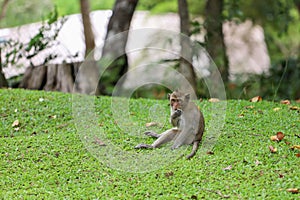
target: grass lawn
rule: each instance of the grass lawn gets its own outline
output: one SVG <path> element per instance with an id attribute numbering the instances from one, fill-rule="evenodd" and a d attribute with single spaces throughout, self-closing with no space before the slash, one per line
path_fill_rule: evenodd
<path id="1" fill-rule="evenodd" d="M 225 124 L 217 141 L 209 154 L 199 151 L 193 159 L 187 160 L 183 157 L 178 157 L 166 165 L 156 168 L 160 161 L 150 163 L 155 169 L 144 172 L 139 171 L 121 170 L 108 164 L 110 159 L 114 159 L 113 153 L 99 156 L 95 151 L 89 150 L 83 141 L 82 129 L 77 129 L 72 110 L 72 95 L 53 92 L 18 90 L 0 90 L 0 154 L 1 158 L 0 167 L 0 199 L 203 199 L 218 199 L 222 198 L 239 199 L 300 199 L 300 194 L 294 194 L 286 189 L 295 188 L 300 189 L 300 165 L 299 150 L 289 148 L 294 145 L 300 145 L 300 115 L 299 110 L 289 109 L 291 105 L 300 107 L 296 102 L 288 105 L 265 101 L 254 103 L 242 100 L 231 100 L 227 101 Z M 103 131 L 107 139 L 124 154 L 141 156 L 153 153 L 174 154 L 168 147 L 164 147 L 150 151 L 144 150 L 137 151 L 133 147 L 137 144 L 143 142 L 151 143 L 153 139 L 143 137 L 141 131 L 133 135 L 128 133 L 146 129 L 145 124 L 155 119 L 160 124 L 153 129 L 167 128 L 168 107 L 167 101 L 142 99 L 130 100 L 129 112 L 132 120 L 125 130 L 118 126 L 111 110 L 111 97 L 99 97 L 94 100 L 95 117 L 94 129 Z M 202 110 L 209 128 L 214 126 L 214 117 L 209 112 L 217 103 L 212 103 L 205 100 L 198 103 Z M 154 109 L 153 105 L 157 105 L 163 116 L 156 118 L 148 112 L 148 108 Z M 278 132 L 283 132 L 285 136 L 281 142 L 271 141 L 270 137 Z M 110 146 L 102 147 L 102 138 L 95 138 L 94 144 L 101 150 Z M 270 152 L 269 145 L 277 149 L 276 153 Z M 132 164 L 132 169 L 141 163 Z M 189 145 L 187 152 L 192 149 Z M 211 134 L 207 131 L 206 136 Z"/>

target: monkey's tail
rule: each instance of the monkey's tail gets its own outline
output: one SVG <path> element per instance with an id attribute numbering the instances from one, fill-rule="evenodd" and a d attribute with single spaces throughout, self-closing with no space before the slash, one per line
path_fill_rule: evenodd
<path id="1" fill-rule="evenodd" d="M 192 151 L 187 157 L 187 159 L 189 159 L 193 157 L 196 153 L 198 149 L 200 141 L 194 141 L 192 149 Z"/>

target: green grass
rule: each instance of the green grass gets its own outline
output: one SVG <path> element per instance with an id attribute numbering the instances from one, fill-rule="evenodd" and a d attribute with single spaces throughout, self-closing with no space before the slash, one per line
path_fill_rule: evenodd
<path id="1" fill-rule="evenodd" d="M 300 143 L 300 115 L 298 111 L 289 109 L 288 105 L 264 101 L 256 103 L 240 100 L 228 100 L 227 105 L 225 125 L 211 155 L 198 153 L 193 159 L 188 161 L 183 158 L 179 158 L 173 162 L 156 170 L 142 173 L 128 172 L 109 167 L 104 156 L 98 160 L 93 151 L 88 151 L 76 126 L 76 121 L 72 113 L 72 95 L 52 92 L 20 90 L 0 90 L 0 154 L 1 158 L 0 167 L 0 199 L 196 199 L 217 199 L 229 197 L 233 199 L 298 199 L 300 194 L 292 194 L 285 190 L 289 188 L 300 188 L 299 158 L 295 156 L 297 150 L 292 151 L 289 147 Z M 152 138 L 136 137 L 139 133 L 132 135 L 117 126 L 111 112 L 111 97 L 100 97 L 95 99 L 95 111 L 97 118 L 94 127 L 105 132 L 108 139 L 123 152 L 145 155 L 150 152 L 171 151 L 167 148 L 156 149 L 151 151 L 137 151 L 132 148 L 140 142 L 151 142 Z M 168 112 L 167 101 L 160 101 L 144 99 L 133 100 L 130 103 L 130 116 L 132 131 L 144 130 L 145 123 L 152 119 L 149 113 L 143 110 L 158 105 L 162 113 Z M 209 128 L 214 125 L 214 119 L 209 112 L 215 104 L 205 101 L 198 103 L 203 111 Z M 274 135 L 281 130 L 285 135 L 284 141 L 279 142 L 270 141 L 270 135 Z M 161 127 L 166 128 L 167 115 L 157 119 L 162 123 Z M 270 144 L 278 149 L 277 153 L 271 153 L 269 149 Z M 19 120 L 19 126 L 12 127 L 14 120 Z M 227 171 L 223 169 L 229 166 L 233 167 Z M 276 112 L 273 108 L 280 108 Z"/>

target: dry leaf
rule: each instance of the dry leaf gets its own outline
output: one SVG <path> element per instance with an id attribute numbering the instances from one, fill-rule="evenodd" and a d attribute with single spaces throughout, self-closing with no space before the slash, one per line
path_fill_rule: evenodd
<path id="1" fill-rule="evenodd" d="M 208 101 L 212 103 L 220 102 L 221 101 L 217 98 L 210 98 Z"/>
<path id="2" fill-rule="evenodd" d="M 165 177 L 169 178 L 170 177 L 174 175 L 174 172 L 172 171 L 167 172 L 165 173 Z"/>
<path id="3" fill-rule="evenodd" d="M 243 118 L 244 116 L 244 114 L 239 114 L 238 117 Z"/>
<path id="4" fill-rule="evenodd" d="M 58 117 L 55 115 L 51 116 L 48 116 L 48 118 L 52 119 L 56 119 Z"/>
<path id="5" fill-rule="evenodd" d="M 294 194 L 298 194 L 299 193 L 299 189 L 297 188 L 290 188 L 286 190 L 288 191 L 286 192 L 290 192 Z"/>
<path id="6" fill-rule="evenodd" d="M 283 174 L 279 174 L 279 178 L 284 178 L 284 175 Z"/>
<path id="7" fill-rule="evenodd" d="M 276 135 L 270 137 L 271 141 L 278 141 L 278 139 Z"/>
<path id="8" fill-rule="evenodd" d="M 290 105 L 291 104 L 290 100 L 281 100 L 280 103 L 283 104 Z"/>
<path id="9" fill-rule="evenodd" d="M 300 107 L 294 106 L 290 106 L 289 109 L 291 110 L 295 110 L 300 111 Z"/>
<path id="10" fill-rule="evenodd" d="M 277 148 L 272 147 L 274 146 L 269 146 L 270 152 L 272 153 L 276 153 L 277 152 Z"/>
<path id="11" fill-rule="evenodd" d="M 19 120 L 15 120 L 12 125 L 12 127 L 16 127 L 20 125 Z"/>
<path id="12" fill-rule="evenodd" d="M 106 146 L 106 144 L 102 141 L 96 137 L 95 136 L 94 143 L 99 145 L 100 146 Z"/>
<path id="13" fill-rule="evenodd" d="M 277 135 L 278 141 L 281 141 L 284 137 L 285 135 L 281 132 L 277 132 L 276 137 Z"/>
<path id="14" fill-rule="evenodd" d="M 299 158 L 300 157 L 300 153 L 298 153 L 294 155 L 297 155 L 295 156 Z"/>
<path id="15" fill-rule="evenodd" d="M 229 170 L 233 169 L 232 168 L 232 165 L 230 165 L 225 168 L 223 168 L 224 171 Z"/>
<path id="16" fill-rule="evenodd" d="M 255 163 L 255 165 L 259 165 L 262 164 L 260 161 L 256 160 Z"/>
<path id="17" fill-rule="evenodd" d="M 300 149 L 300 145 L 294 145 L 290 147 L 292 150 L 296 149 Z"/>
<path id="18" fill-rule="evenodd" d="M 282 109 L 278 107 L 277 107 L 272 110 L 276 112 Z"/>
<path id="19" fill-rule="evenodd" d="M 159 124 L 156 122 L 148 122 L 150 123 L 146 123 L 146 127 L 157 126 Z"/>
<path id="20" fill-rule="evenodd" d="M 253 109 L 255 107 L 253 106 L 247 106 L 244 108 L 249 109 Z"/>
<path id="21" fill-rule="evenodd" d="M 251 97 L 250 102 L 258 102 L 262 101 L 262 97 L 260 96 L 256 96 L 252 98 Z"/>
<path id="22" fill-rule="evenodd" d="M 285 135 L 281 132 L 277 132 L 277 134 L 273 136 L 270 137 L 271 141 L 278 141 L 278 142 L 282 140 L 283 139 Z"/>
<path id="23" fill-rule="evenodd" d="M 214 153 L 215 152 L 209 151 L 205 153 L 209 155 L 214 155 Z"/>

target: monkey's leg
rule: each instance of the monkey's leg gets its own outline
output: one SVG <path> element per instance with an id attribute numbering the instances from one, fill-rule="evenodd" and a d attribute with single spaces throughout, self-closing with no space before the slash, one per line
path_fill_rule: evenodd
<path id="1" fill-rule="evenodd" d="M 153 148 L 155 148 L 159 147 L 164 144 L 171 141 L 176 137 L 179 132 L 179 130 L 175 128 L 171 128 L 173 129 L 170 129 L 162 133 L 159 138 L 155 141 L 154 142 L 152 145 Z"/>
<path id="2" fill-rule="evenodd" d="M 154 147 L 152 145 L 146 144 L 140 144 L 136 146 L 135 145 L 135 149 L 143 149 L 141 148 L 146 149 L 151 149 Z"/>
<path id="3" fill-rule="evenodd" d="M 174 128 L 166 131 L 159 135 L 158 139 L 152 144 L 151 145 L 147 144 L 140 144 L 136 146 L 135 145 L 135 149 L 139 149 L 143 148 L 147 149 L 156 148 L 160 147 L 161 145 L 166 143 L 174 139 L 177 134 L 178 134 L 179 130 L 175 128 Z"/>
<path id="4" fill-rule="evenodd" d="M 158 138 L 162 135 L 160 134 L 158 134 L 152 131 L 147 131 L 143 133 L 146 135 L 154 138 Z"/>
<path id="5" fill-rule="evenodd" d="M 192 151 L 187 157 L 187 159 L 189 159 L 193 157 L 196 153 L 198 149 L 200 141 L 194 141 L 192 149 Z"/>

